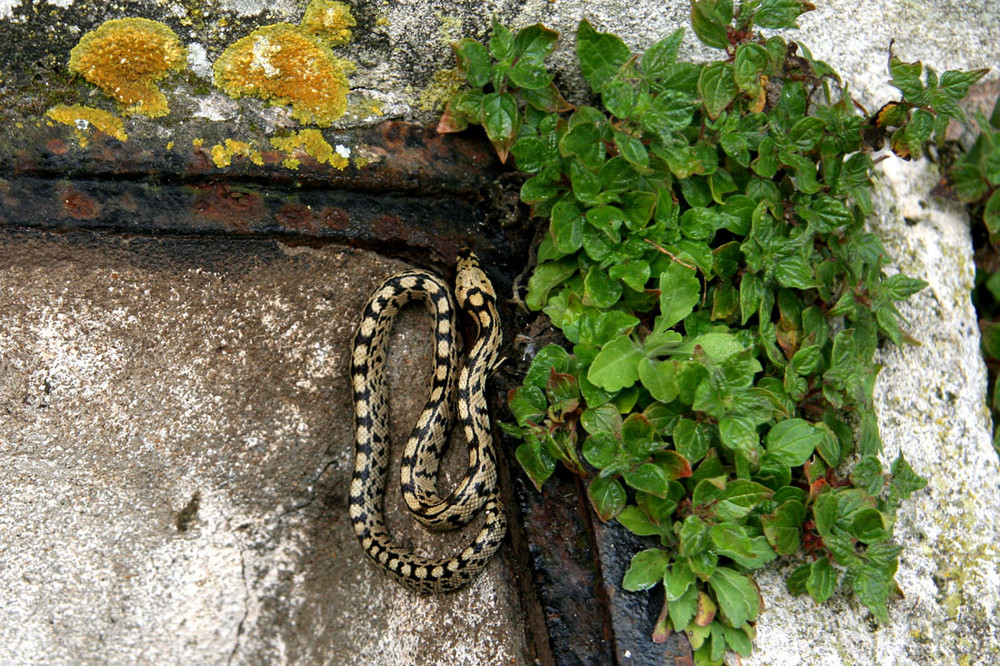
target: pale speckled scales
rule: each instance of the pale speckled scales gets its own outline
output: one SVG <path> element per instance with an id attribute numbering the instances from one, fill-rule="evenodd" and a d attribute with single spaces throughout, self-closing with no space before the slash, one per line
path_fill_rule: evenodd
<path id="1" fill-rule="evenodd" d="M 454 303 L 447 286 L 437 275 L 413 269 L 390 277 L 375 290 L 365 308 L 354 341 L 351 371 L 355 410 L 356 438 L 355 467 L 350 491 L 349 510 L 352 526 L 367 555 L 404 586 L 424 594 L 454 591 L 471 581 L 485 566 L 500 545 L 506 530 L 506 521 L 496 487 L 496 467 L 484 390 L 486 373 L 495 365 L 501 338 L 493 288 L 472 252 L 464 251 L 459 256 L 456 283 L 456 299 L 475 321 L 480 333 L 458 378 L 458 413 L 469 448 L 469 468 L 448 498 L 440 498 L 435 487 L 438 467 L 445 446 L 453 396 L 458 353 Z M 393 544 L 384 521 L 384 489 L 389 460 L 388 410 L 384 367 L 389 334 L 399 309 L 412 300 L 423 300 L 434 321 L 434 369 L 431 394 L 405 446 L 401 466 L 401 485 L 405 502 L 416 518 L 432 529 L 452 529 L 468 523 L 485 504 L 486 523 L 470 545 L 454 557 L 428 559 Z"/>

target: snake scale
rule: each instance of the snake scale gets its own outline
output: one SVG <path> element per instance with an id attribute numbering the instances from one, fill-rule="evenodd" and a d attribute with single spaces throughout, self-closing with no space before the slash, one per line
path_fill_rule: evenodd
<path id="1" fill-rule="evenodd" d="M 463 250 L 458 255 L 455 298 L 476 324 L 479 334 L 456 380 L 459 332 L 456 326 L 456 306 L 447 284 L 433 273 L 411 269 L 388 278 L 373 293 L 364 310 L 354 339 L 351 372 L 355 411 L 355 462 L 349 501 L 349 514 L 354 530 L 367 556 L 404 586 L 425 594 L 455 591 L 469 582 L 484 568 L 501 543 L 506 530 L 506 522 L 496 485 L 496 464 L 485 397 L 485 382 L 488 371 L 496 364 L 501 337 L 494 289 L 471 250 Z M 388 402 L 385 363 L 389 335 L 398 312 L 407 302 L 422 300 L 434 321 L 434 367 L 430 396 L 405 445 L 401 465 L 401 487 L 405 503 L 416 518 L 431 529 L 446 530 L 466 524 L 485 506 L 485 523 L 473 541 L 457 555 L 443 558 L 427 558 L 394 544 L 385 526 L 384 499 L 390 447 Z M 436 489 L 438 466 L 447 443 L 456 385 L 459 422 L 469 445 L 469 467 L 448 497 L 441 498 Z"/>

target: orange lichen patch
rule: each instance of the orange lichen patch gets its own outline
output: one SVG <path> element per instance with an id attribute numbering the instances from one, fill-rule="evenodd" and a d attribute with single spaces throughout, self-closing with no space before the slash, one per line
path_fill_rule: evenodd
<path id="1" fill-rule="evenodd" d="M 344 114 L 347 108 L 348 83 L 345 70 L 350 64 L 337 58 L 327 46 L 290 24 L 279 23 L 259 28 L 227 48 L 214 65 L 215 85 L 233 97 L 254 96 L 292 107 L 292 116 L 302 122 L 312 122 L 325 127 Z"/>
<path id="2" fill-rule="evenodd" d="M 272 146 L 278 150 L 285 152 L 289 157 L 281 163 L 287 168 L 296 169 L 302 161 L 294 156 L 303 153 L 312 157 L 319 163 L 328 164 L 341 170 L 348 166 L 348 160 L 346 155 L 342 154 L 346 149 L 336 151 L 325 139 L 320 131 L 315 129 L 309 129 L 295 132 L 286 137 L 276 137 L 271 139 Z"/>
<path id="3" fill-rule="evenodd" d="M 169 111 L 166 98 L 154 84 L 173 70 L 182 70 L 188 53 L 174 32 L 164 24 L 143 18 L 111 19 L 85 35 L 71 51 L 69 69 L 80 74 L 126 107 L 123 112 L 127 114 L 141 114 L 153 117 L 165 116 Z"/>
<path id="4" fill-rule="evenodd" d="M 257 165 L 263 165 L 263 161 L 261 153 L 253 149 L 251 145 L 247 142 L 230 139 L 226 139 L 225 144 L 217 144 L 212 147 L 211 152 L 213 162 L 220 168 L 227 167 L 230 165 L 234 156 L 240 156 L 248 158 L 252 162 Z"/>
<path id="5" fill-rule="evenodd" d="M 356 26 L 356 21 L 346 3 L 330 0 L 313 0 L 307 7 L 300 25 L 301 29 L 307 33 L 314 35 L 322 39 L 332 46 L 345 44 L 351 41 L 352 35 L 350 28 Z"/>
<path id="6" fill-rule="evenodd" d="M 107 111 L 79 105 L 68 106 L 60 104 L 53 107 L 45 113 L 48 117 L 58 122 L 75 128 L 75 135 L 81 147 L 86 147 L 89 143 L 90 128 L 98 130 L 120 141 L 124 141 L 128 139 L 122 120 L 111 113 Z"/>

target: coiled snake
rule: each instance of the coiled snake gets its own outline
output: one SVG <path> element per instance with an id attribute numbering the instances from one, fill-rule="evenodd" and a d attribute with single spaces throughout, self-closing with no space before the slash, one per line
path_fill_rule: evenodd
<path id="1" fill-rule="evenodd" d="M 355 411 L 356 443 L 354 473 L 350 490 L 349 513 L 354 530 L 367 556 L 406 587 L 425 594 L 453 591 L 470 582 L 498 549 L 507 527 L 496 485 L 496 467 L 484 390 L 487 372 L 496 364 L 501 337 L 493 287 L 472 252 L 464 249 L 458 256 L 455 294 L 459 304 L 475 321 L 479 334 L 458 377 L 458 414 L 469 448 L 469 468 L 448 498 L 440 498 L 435 486 L 439 463 L 448 439 L 458 353 L 455 305 L 447 285 L 436 274 L 412 269 L 387 278 L 373 293 L 364 310 L 354 341 L 351 371 Z M 423 300 L 434 321 L 434 369 L 431 394 L 405 446 L 401 466 L 401 484 L 404 500 L 417 519 L 432 529 L 451 529 L 467 523 L 485 505 L 485 524 L 470 545 L 454 557 L 426 558 L 394 544 L 386 530 L 383 505 L 390 445 L 385 373 L 386 347 L 393 323 L 401 307 L 412 300 Z"/>

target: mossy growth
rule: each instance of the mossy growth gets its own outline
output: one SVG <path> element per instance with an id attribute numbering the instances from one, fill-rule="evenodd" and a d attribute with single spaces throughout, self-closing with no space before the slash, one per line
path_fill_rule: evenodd
<path id="1" fill-rule="evenodd" d="M 356 26 L 356 21 L 347 4 L 333 0 L 313 0 L 306 9 L 300 25 L 302 30 L 323 40 L 330 46 L 335 46 L 349 43 L 352 38 L 352 32 L 350 28 Z"/>
<path id="2" fill-rule="evenodd" d="M 214 65 L 216 86 L 234 98 L 253 96 L 292 107 L 292 116 L 301 122 L 327 127 L 347 110 L 348 83 L 345 71 L 351 64 L 336 57 L 327 46 L 298 27 L 287 23 L 279 23 L 259 28 L 227 48 Z"/>
<path id="3" fill-rule="evenodd" d="M 186 61 L 187 51 L 173 31 L 162 23 L 142 18 L 127 18 L 107 21 L 93 31 L 86 34 L 70 52 L 69 70 L 81 75 L 123 105 L 123 114 L 138 114 L 154 117 L 166 116 L 169 110 L 166 98 L 154 84 L 172 72 L 182 70 Z"/>
<path id="4" fill-rule="evenodd" d="M 74 127 L 76 137 L 81 147 L 86 147 L 89 142 L 89 129 L 94 128 L 120 141 L 124 141 L 128 139 L 122 120 L 110 112 L 80 105 L 67 105 L 61 104 L 55 106 L 47 111 L 46 115 L 54 121 Z"/>

